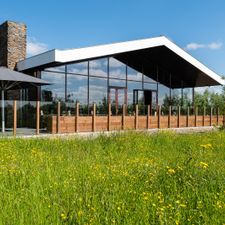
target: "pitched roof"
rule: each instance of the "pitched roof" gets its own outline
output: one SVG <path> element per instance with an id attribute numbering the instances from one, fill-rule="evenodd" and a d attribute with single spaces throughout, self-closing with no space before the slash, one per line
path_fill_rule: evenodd
<path id="1" fill-rule="evenodd" d="M 122 54 L 130 55 L 128 54 L 136 51 L 136 53 L 147 50 L 160 49 L 164 48 L 167 52 L 171 52 L 165 57 L 165 50 L 160 52 L 158 50 L 154 52 L 154 56 L 158 57 L 158 60 L 163 60 L 156 63 L 160 64 L 161 63 L 165 66 L 173 71 L 178 74 L 185 73 L 185 77 L 187 81 L 186 87 L 193 85 L 197 86 L 218 85 L 224 85 L 225 83 L 223 79 L 217 74 L 204 65 L 181 48 L 164 36 L 153 38 L 138 40 L 116 43 L 82 48 L 67 50 L 52 50 L 26 59 L 18 63 L 18 71 L 24 71 L 32 68 L 39 67 L 47 66 L 49 65 L 54 66 L 54 65 L 72 62 L 76 62 L 109 56 L 116 56 Z M 148 53 L 150 54 L 144 56 L 149 57 L 153 56 L 153 51 Z M 195 83 L 191 83 L 191 81 L 194 79 L 193 74 L 196 78 Z M 172 62 L 170 57 L 174 57 L 174 60 Z M 188 82 L 190 79 L 190 84 Z"/>

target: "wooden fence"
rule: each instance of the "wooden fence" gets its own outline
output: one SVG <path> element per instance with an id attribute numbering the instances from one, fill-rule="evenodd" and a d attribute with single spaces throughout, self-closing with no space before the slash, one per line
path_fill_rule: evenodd
<path id="1" fill-rule="evenodd" d="M 173 116 L 171 108 L 169 106 L 168 115 L 162 115 L 160 106 L 158 106 L 156 115 L 151 115 L 150 105 L 147 108 L 147 115 L 139 115 L 138 105 L 135 106 L 135 111 L 133 115 L 128 115 L 126 111 L 126 107 L 127 106 L 123 105 L 122 115 L 112 115 L 111 110 L 111 104 L 108 105 L 108 115 L 96 115 L 96 105 L 94 104 L 91 116 L 83 116 L 79 115 L 79 103 L 76 104 L 76 111 L 75 116 L 62 116 L 60 110 L 60 103 L 58 103 L 57 111 L 57 115 L 53 115 L 48 117 L 48 123 L 47 128 L 48 132 L 55 134 L 56 133 L 63 133 L 86 132 L 104 131 L 121 130 L 139 130 L 159 128 L 170 128 L 193 127 L 210 126 L 217 125 L 215 126 L 224 125 L 225 121 L 225 114 L 221 115 L 218 108 L 216 111 L 216 115 L 213 115 L 213 109 L 211 108 L 209 114 L 206 114 L 205 108 L 201 111 L 203 111 L 202 115 L 198 115 L 198 110 L 197 106 L 194 110 L 194 114 L 190 115 L 190 110 L 188 107 L 185 115 L 181 113 L 181 109 L 178 105 L 177 110 L 177 114 Z M 37 112 L 41 111 L 37 107 Z M 37 118 L 37 128 L 39 123 Z"/>

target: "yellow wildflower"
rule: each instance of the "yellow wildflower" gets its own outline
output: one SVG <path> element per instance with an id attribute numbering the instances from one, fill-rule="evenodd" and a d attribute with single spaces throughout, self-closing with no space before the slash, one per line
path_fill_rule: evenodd
<path id="1" fill-rule="evenodd" d="M 205 149 L 207 149 L 212 148 L 212 144 L 208 143 L 209 144 L 202 144 L 199 146 Z"/>
<path id="2" fill-rule="evenodd" d="M 201 168 L 206 169 L 208 168 L 208 164 L 204 162 L 200 162 L 199 165 Z"/>
<path id="3" fill-rule="evenodd" d="M 61 218 L 64 220 L 68 219 L 67 218 L 67 216 L 63 213 L 61 213 Z"/>
<path id="4" fill-rule="evenodd" d="M 168 168 L 167 173 L 171 175 L 175 174 L 176 172 L 174 169 L 170 168 Z"/>

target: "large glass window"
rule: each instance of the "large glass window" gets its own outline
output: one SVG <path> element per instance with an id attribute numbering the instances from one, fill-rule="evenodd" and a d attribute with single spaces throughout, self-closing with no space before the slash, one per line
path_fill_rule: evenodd
<path id="1" fill-rule="evenodd" d="M 191 106 L 192 104 L 193 97 L 192 92 L 193 92 L 192 88 L 185 88 L 183 89 L 183 93 L 182 106 L 184 107 Z"/>
<path id="2" fill-rule="evenodd" d="M 164 85 L 160 84 L 158 86 L 158 104 L 161 105 L 166 104 L 166 106 L 168 102 L 167 102 L 170 96 L 170 89 Z"/>
<path id="3" fill-rule="evenodd" d="M 128 91 L 127 95 L 128 99 L 128 104 L 133 104 L 134 96 L 134 90 L 142 90 L 142 84 L 143 83 L 139 82 L 128 81 Z"/>
<path id="4" fill-rule="evenodd" d="M 47 68 L 44 70 L 47 71 L 59 73 L 65 73 L 65 65 L 60 66 Z"/>
<path id="5" fill-rule="evenodd" d="M 149 83 L 145 82 L 144 85 L 144 89 L 148 90 L 152 90 L 156 91 L 157 89 L 157 83 Z"/>
<path id="6" fill-rule="evenodd" d="M 105 77 L 106 79 L 107 75 L 107 66 L 108 62 L 107 58 L 101 58 L 103 59 L 91 60 L 89 63 L 89 72 L 90 76 L 96 76 Z"/>
<path id="7" fill-rule="evenodd" d="M 126 65 L 118 60 L 114 58 L 110 57 L 109 60 L 109 77 L 111 78 L 126 79 Z"/>
<path id="8" fill-rule="evenodd" d="M 67 73 L 78 74 L 84 75 L 88 75 L 88 62 L 86 61 L 87 62 L 76 63 L 67 65 Z"/>
<path id="9" fill-rule="evenodd" d="M 88 77 L 86 76 L 74 75 L 68 74 L 67 77 L 67 101 L 70 102 L 78 102 L 81 104 L 87 104 L 87 89 L 88 91 L 87 85 L 87 81 Z"/>
<path id="10" fill-rule="evenodd" d="M 170 106 L 170 74 L 166 71 L 162 69 L 159 68 L 158 71 L 158 82 L 159 80 L 158 89 L 158 104 L 160 105 L 164 105 L 166 108 L 169 104 Z"/>
<path id="11" fill-rule="evenodd" d="M 144 82 L 147 82 L 156 83 L 156 81 L 146 75 L 142 75 L 144 76 Z"/>
<path id="12" fill-rule="evenodd" d="M 92 77 L 90 78 L 89 89 L 90 93 L 89 102 L 91 104 L 95 103 L 99 105 L 104 104 L 107 100 L 107 79 L 99 78 L 92 78 Z"/>
<path id="13" fill-rule="evenodd" d="M 42 86 L 41 91 L 41 97 L 42 101 L 65 101 L 65 73 L 51 72 L 42 71 L 41 74 L 41 78 L 46 81 L 47 81 L 52 84 L 50 85 Z"/>
<path id="14" fill-rule="evenodd" d="M 141 83 L 142 79 L 142 73 L 130 67 L 127 67 L 128 79 L 129 80 L 136 81 L 140 81 Z"/>

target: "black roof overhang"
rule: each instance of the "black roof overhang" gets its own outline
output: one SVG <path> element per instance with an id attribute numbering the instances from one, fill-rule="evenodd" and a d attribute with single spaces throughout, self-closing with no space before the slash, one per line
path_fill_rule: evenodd
<path id="1" fill-rule="evenodd" d="M 143 73 L 147 76 L 157 81 L 157 64 L 158 66 L 158 82 L 168 87 L 175 88 L 183 88 L 199 87 L 220 85 L 219 83 L 201 71 L 193 65 L 182 58 L 171 50 L 164 46 L 158 46 L 160 47 L 155 47 L 136 51 L 118 54 L 113 57 L 126 64 L 136 70 Z M 170 73 L 171 75 L 171 81 L 170 78 Z"/>

